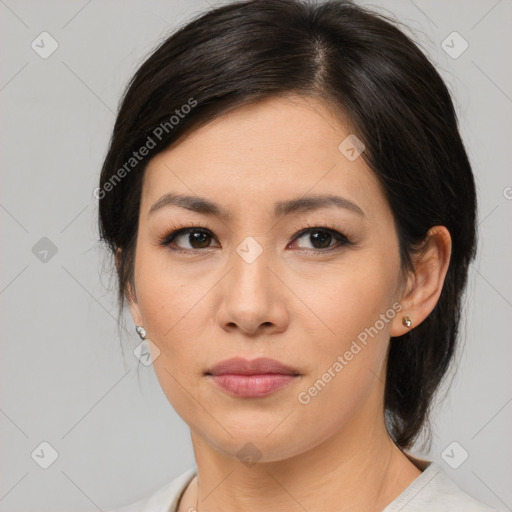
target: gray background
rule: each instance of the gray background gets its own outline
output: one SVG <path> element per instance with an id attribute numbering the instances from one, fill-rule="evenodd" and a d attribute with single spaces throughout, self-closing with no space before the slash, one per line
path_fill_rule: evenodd
<path id="1" fill-rule="evenodd" d="M 131 352 L 139 343 L 127 314 L 124 359 L 117 330 L 114 282 L 109 278 L 107 262 L 97 243 L 95 188 L 123 88 L 139 64 L 171 29 L 210 6 L 206 0 L 98 1 L 32 1 L 0 0 L 1 67 L 0 96 L 2 115 L 0 219 L 2 246 L 0 301 L 2 339 L 0 412 L 1 454 L 0 511 L 67 511 L 104 510 L 140 499 L 195 464 L 187 427 L 174 412 L 159 387 L 151 366 L 137 368 L 138 361 Z M 512 510 L 511 461 L 512 386 L 510 377 L 512 284 L 510 262 L 511 246 L 510 225 L 512 202 L 511 152 L 512 74 L 510 65 L 512 2 L 508 0 L 422 0 L 372 2 L 406 24 L 437 65 L 455 95 L 463 133 L 476 176 L 480 202 L 480 248 L 477 262 L 471 268 L 464 330 L 466 345 L 448 398 L 435 411 L 433 422 L 435 435 L 431 450 L 418 448 L 415 453 L 440 462 L 453 479 L 474 496 L 502 510 Z M 45 30 L 58 42 L 58 49 L 44 60 L 30 45 Z M 456 30 L 470 46 L 457 59 L 450 57 L 441 45 Z M 39 466 L 43 458 L 39 444 L 48 441 L 59 456 L 46 470 Z M 462 42 L 452 37 L 445 42 L 459 52 Z M 462 460 L 465 450 L 470 456 L 456 469 L 451 468 Z"/>

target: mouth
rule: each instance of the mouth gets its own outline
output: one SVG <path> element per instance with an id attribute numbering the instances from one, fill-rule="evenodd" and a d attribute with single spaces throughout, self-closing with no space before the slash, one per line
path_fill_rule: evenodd
<path id="1" fill-rule="evenodd" d="M 233 358 L 222 362 L 209 369 L 205 374 L 214 384 L 224 391 L 231 395 L 239 397 L 254 398 L 267 396 L 284 388 L 300 376 L 300 373 L 295 369 L 272 359 L 264 358 L 260 358 L 252 360 L 247 360 L 240 358 Z"/>

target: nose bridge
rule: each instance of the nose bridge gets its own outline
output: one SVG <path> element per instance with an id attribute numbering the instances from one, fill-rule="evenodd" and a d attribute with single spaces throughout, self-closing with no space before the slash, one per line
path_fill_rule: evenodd
<path id="1" fill-rule="evenodd" d="M 236 247 L 232 257 L 232 263 L 233 267 L 232 272 L 233 285 L 241 290 L 245 289 L 254 293 L 261 293 L 264 289 L 268 289 L 269 283 L 268 275 L 270 271 L 267 268 L 270 262 L 270 250 L 266 248 L 252 236 L 247 236 Z"/>
<path id="2" fill-rule="evenodd" d="M 280 281 L 275 275 L 278 261 L 276 254 L 275 239 L 262 229 L 251 231 L 246 224 L 243 230 L 245 236 L 232 249 L 229 253 L 227 264 L 229 269 L 218 292 L 218 298 L 217 321 L 222 328 L 229 331 L 236 328 L 245 334 L 250 336 L 258 334 L 263 329 L 266 334 L 282 332 L 286 330 L 289 320 L 287 303 L 282 294 L 287 292 L 281 288 Z"/>
<path id="3" fill-rule="evenodd" d="M 279 332 L 286 328 L 288 315 L 283 302 L 280 298 L 278 290 L 270 268 L 272 264 L 272 255 L 270 249 L 265 249 L 255 238 L 248 236 L 239 243 L 230 255 L 229 271 L 222 287 L 217 320 L 224 329 L 230 329 L 236 326 L 243 332 L 247 334 L 255 334 L 261 327 Z"/>

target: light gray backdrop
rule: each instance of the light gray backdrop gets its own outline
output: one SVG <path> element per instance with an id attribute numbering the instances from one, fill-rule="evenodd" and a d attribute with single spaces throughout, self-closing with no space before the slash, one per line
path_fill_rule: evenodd
<path id="1" fill-rule="evenodd" d="M 117 330 L 114 295 L 97 242 L 96 220 L 97 202 L 93 196 L 122 89 L 144 58 L 174 27 L 217 2 L 202 0 L 101 1 L 97 0 L 43 1 L 0 0 L 1 68 L 0 91 L 2 136 L 1 146 L 2 182 L 0 206 L 2 253 L 0 300 L 2 342 L 0 412 L 1 446 L 0 512 L 104 510 L 140 499 L 195 464 L 187 428 L 165 399 L 151 367 L 140 366 L 140 385 L 135 357 L 131 352 L 139 342 L 127 316 L 126 359 L 122 354 Z M 476 497 L 502 510 L 512 510 L 511 461 L 512 388 L 511 383 L 512 298 L 510 221 L 512 205 L 511 147 L 512 81 L 510 68 L 512 0 L 380 0 L 371 4 L 405 22 L 437 64 L 455 96 L 461 124 L 478 183 L 480 240 L 479 260 L 471 267 L 465 333 L 466 346 L 448 399 L 436 410 L 434 442 L 430 451 L 418 449 L 417 453 L 440 462 L 454 480 Z"/>

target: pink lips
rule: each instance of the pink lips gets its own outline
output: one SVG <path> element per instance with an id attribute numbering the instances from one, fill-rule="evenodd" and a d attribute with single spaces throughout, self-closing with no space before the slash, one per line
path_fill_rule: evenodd
<path id="1" fill-rule="evenodd" d="M 260 358 L 249 361 L 241 358 L 233 358 L 224 361 L 214 366 L 206 373 L 212 380 L 216 384 L 229 393 L 239 397 L 263 397 L 287 386 L 293 379 L 299 375 L 298 371 L 292 368 L 282 364 L 275 360 L 267 358 Z"/>

